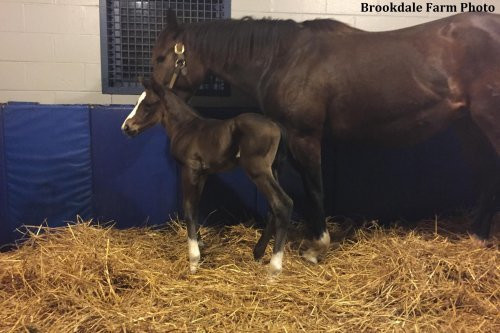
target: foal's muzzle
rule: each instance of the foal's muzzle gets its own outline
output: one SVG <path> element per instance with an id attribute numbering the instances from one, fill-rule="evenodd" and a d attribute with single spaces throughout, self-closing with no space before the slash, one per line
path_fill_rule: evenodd
<path id="1" fill-rule="evenodd" d="M 129 136 L 132 137 L 136 136 L 139 132 L 138 129 L 134 128 L 134 126 L 128 123 L 130 122 L 126 121 L 122 126 L 122 128 L 121 128 L 124 133 Z"/>

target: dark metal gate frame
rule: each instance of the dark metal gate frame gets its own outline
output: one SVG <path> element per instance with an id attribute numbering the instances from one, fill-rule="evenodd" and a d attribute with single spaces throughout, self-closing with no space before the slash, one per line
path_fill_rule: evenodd
<path id="1" fill-rule="evenodd" d="M 100 0 L 101 67 L 102 79 L 102 91 L 106 94 L 112 94 L 135 95 L 141 92 L 142 88 L 139 84 L 132 81 L 130 75 L 137 74 L 138 71 L 146 77 L 149 70 L 150 51 L 154 42 L 165 23 L 165 13 L 168 8 L 175 10 L 180 20 L 184 22 L 193 22 L 210 19 L 230 18 L 230 0 L 221 0 L 221 9 L 213 9 L 213 3 L 209 0 L 140 0 L 136 1 L 126 0 Z M 190 103 L 196 106 L 219 107 L 240 106 L 246 106 L 254 104 L 241 93 L 230 88 L 228 84 L 212 76 L 203 84 Z M 120 48 L 118 52 L 130 55 L 126 59 L 117 57 L 121 70 L 117 74 L 125 76 L 129 75 L 126 79 L 122 78 L 125 84 L 121 86 L 110 86 L 110 58 L 116 55 L 110 51 L 110 42 L 115 42 L 119 40 L 114 46 Z M 132 26 L 132 29 L 123 29 L 122 22 L 114 23 L 121 25 L 110 31 L 117 32 L 116 41 L 110 40 L 108 32 L 111 15 L 120 20 L 124 17 L 127 25 Z M 122 43 L 124 39 L 128 41 L 133 40 L 130 44 L 142 46 L 131 50 L 126 43 Z M 137 36 L 136 30 L 141 31 L 141 24 L 148 36 L 141 35 Z M 143 21 L 144 15 L 135 13 L 147 11 L 148 22 Z M 130 54 L 135 55 L 139 62 L 126 62 L 131 59 Z M 136 70 L 131 74 L 126 73 L 132 68 Z M 108 12 L 109 7 L 113 12 Z M 211 6 L 209 11 L 207 6 Z"/>

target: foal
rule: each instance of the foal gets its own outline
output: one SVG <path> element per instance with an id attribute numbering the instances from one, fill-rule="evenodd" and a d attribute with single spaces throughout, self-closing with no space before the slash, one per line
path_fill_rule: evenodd
<path id="1" fill-rule="evenodd" d="M 161 123 L 170 137 L 171 153 L 181 165 L 184 215 L 187 223 L 189 256 L 191 273 L 196 271 L 200 258 L 197 234 L 198 205 L 206 178 L 210 174 L 228 170 L 241 166 L 257 187 L 267 199 L 271 209 L 270 218 L 262 235 L 254 249 L 254 259 L 260 259 L 263 255 L 274 229 L 275 241 L 270 266 L 271 273 L 278 273 L 282 267 L 282 260 L 288 225 L 291 216 L 293 203 L 277 182 L 276 167 L 285 146 L 281 129 L 278 125 L 259 114 L 246 113 L 227 120 L 204 119 L 170 90 L 166 90 L 154 81 L 143 81 L 145 89 L 135 107 L 122 125 L 122 129 L 128 136 L 134 136 L 157 123 Z"/>

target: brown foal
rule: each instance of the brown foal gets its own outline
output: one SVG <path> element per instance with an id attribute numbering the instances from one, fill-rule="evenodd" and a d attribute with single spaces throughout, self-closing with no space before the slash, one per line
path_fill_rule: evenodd
<path id="1" fill-rule="evenodd" d="M 271 212 L 266 228 L 254 249 L 254 257 L 259 260 L 263 255 L 274 230 L 275 240 L 270 266 L 271 273 L 281 272 L 284 247 L 286 240 L 287 230 L 292 211 L 293 202 L 280 186 L 278 182 L 276 169 L 284 149 L 283 134 L 281 129 L 278 125 L 261 115 L 252 113 L 246 113 L 227 120 L 206 119 L 202 117 L 170 90 L 166 90 L 154 81 L 143 81 L 145 89 L 132 112 L 123 123 L 122 129 L 128 136 L 133 136 L 158 123 L 162 124 L 170 138 L 171 153 L 181 166 L 184 216 L 187 223 L 190 267 L 191 272 L 196 272 L 200 258 L 197 232 L 198 206 L 206 178 L 210 174 L 229 170 L 238 166 L 242 167 L 268 201 Z"/>

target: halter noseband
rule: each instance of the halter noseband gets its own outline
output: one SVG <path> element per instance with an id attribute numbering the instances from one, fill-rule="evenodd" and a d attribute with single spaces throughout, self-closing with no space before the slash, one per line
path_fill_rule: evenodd
<path id="1" fill-rule="evenodd" d="M 184 55 L 185 48 L 183 43 L 179 42 L 174 45 L 174 51 L 176 55 L 174 72 L 173 73 L 169 84 L 169 88 L 172 89 L 180 73 L 185 76 L 187 75 L 187 69 L 186 64 L 185 53 Z"/>

